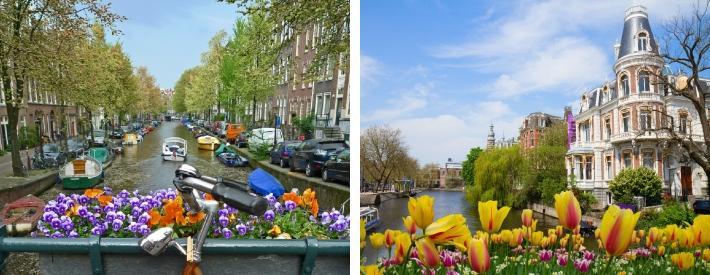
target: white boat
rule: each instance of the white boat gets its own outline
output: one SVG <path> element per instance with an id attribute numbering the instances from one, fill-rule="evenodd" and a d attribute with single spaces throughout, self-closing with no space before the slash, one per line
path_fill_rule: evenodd
<path id="1" fill-rule="evenodd" d="M 367 232 L 377 226 L 380 222 L 379 211 L 376 207 L 371 206 L 367 206 L 365 207 L 360 207 L 360 218 L 365 221 L 365 226 Z"/>
<path id="2" fill-rule="evenodd" d="M 186 140 L 181 138 L 175 137 L 165 138 L 162 147 L 162 156 L 163 160 L 174 161 L 185 161 L 187 156 L 187 144 Z"/>

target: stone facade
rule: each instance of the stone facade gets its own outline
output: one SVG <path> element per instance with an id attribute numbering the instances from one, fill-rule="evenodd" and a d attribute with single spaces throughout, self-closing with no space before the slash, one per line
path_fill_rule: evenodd
<path id="1" fill-rule="evenodd" d="M 579 112 L 571 121 L 575 136 L 566 157 L 566 164 L 569 175 L 573 175 L 579 188 L 593 193 L 598 199 L 600 208 L 614 202 L 608 188 L 608 184 L 622 169 L 629 168 L 647 167 L 657 172 L 664 181 L 664 192 L 670 195 L 681 197 L 706 194 L 707 179 L 700 167 L 689 159 L 679 148 L 669 146 L 664 140 L 664 134 L 649 130 L 667 122 L 662 115 L 663 111 L 679 122 L 675 130 L 694 140 L 702 141 L 702 133 L 697 114 L 689 101 L 681 97 L 670 95 L 655 79 L 666 67 L 658 51 L 648 20 L 646 9 L 642 6 L 633 6 L 626 11 L 625 21 L 621 44 L 616 45 L 616 61 L 614 67 L 615 79 L 607 82 L 596 88 L 586 92 L 581 97 L 581 104 Z"/>

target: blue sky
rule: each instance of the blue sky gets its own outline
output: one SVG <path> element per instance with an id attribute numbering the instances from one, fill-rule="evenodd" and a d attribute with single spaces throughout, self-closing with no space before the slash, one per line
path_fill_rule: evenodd
<path id="1" fill-rule="evenodd" d="M 131 58 L 134 67 L 146 66 L 151 74 L 155 76 L 161 88 L 172 88 L 183 71 L 200 63 L 200 54 L 208 49 L 208 40 L 221 29 L 231 34 L 233 25 L 238 15 L 237 11 L 235 6 L 212 0 L 189 1 L 165 0 L 152 0 L 148 1 L 134 0 L 112 1 L 112 10 L 117 13 L 126 17 L 126 20 L 116 25 L 123 33 L 115 38 L 122 43 L 125 50 Z"/>
<path id="2" fill-rule="evenodd" d="M 385 124 L 402 130 L 411 153 L 421 163 L 443 163 L 448 157 L 461 162 L 471 147 L 484 146 L 490 123 L 495 123 L 496 138 L 516 136 L 522 120 L 529 113 L 539 111 L 561 116 L 565 105 L 578 109 L 578 98 L 582 92 L 613 78 L 614 44 L 621 36 L 625 11 L 633 2 L 647 6 L 652 29 L 658 41 L 662 32 L 661 24 L 677 14 L 687 12 L 694 0 L 672 1 L 653 0 L 621 1 L 491 1 L 462 1 L 412 0 L 390 1 L 362 0 L 361 8 L 361 128 Z"/>

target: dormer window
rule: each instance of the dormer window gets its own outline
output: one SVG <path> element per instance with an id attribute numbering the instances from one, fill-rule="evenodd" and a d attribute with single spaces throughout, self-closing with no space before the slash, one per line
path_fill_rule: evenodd
<path id="1" fill-rule="evenodd" d="M 650 92 L 650 81 L 648 72 L 642 71 L 639 73 L 638 80 L 638 84 L 639 92 Z"/>
<path id="2" fill-rule="evenodd" d="M 638 46 L 637 50 L 640 51 L 648 51 L 648 36 L 647 34 L 642 32 L 638 34 L 637 42 Z"/>

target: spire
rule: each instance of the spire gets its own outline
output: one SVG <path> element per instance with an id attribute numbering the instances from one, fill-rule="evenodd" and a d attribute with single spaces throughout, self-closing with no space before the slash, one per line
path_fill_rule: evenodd
<path id="1" fill-rule="evenodd" d="M 641 5 L 633 5 L 625 11 L 624 26 L 621 39 L 618 46 L 617 60 L 622 58 L 625 56 L 638 52 L 646 52 L 658 54 L 658 48 L 652 32 L 645 7 Z"/>
<path id="2" fill-rule="evenodd" d="M 487 150 L 492 149 L 495 147 L 495 141 L 494 126 L 491 122 L 490 129 L 487 139 L 487 146 L 486 148 Z"/>

